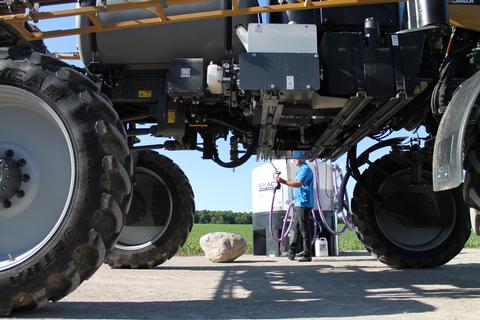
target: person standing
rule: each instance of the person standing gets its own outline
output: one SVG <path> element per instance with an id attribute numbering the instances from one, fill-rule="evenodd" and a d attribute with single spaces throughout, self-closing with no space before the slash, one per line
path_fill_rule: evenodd
<path id="1" fill-rule="evenodd" d="M 296 151 L 291 154 L 295 164 L 298 168 L 298 170 L 294 180 L 285 180 L 279 177 L 275 178 L 276 182 L 286 185 L 293 188 L 293 195 L 295 208 L 292 227 L 292 234 L 288 256 L 289 260 L 295 260 L 296 252 L 301 242 L 303 245 L 304 255 L 297 260 L 300 262 L 308 262 L 312 260 L 311 247 L 311 234 L 308 219 L 310 213 L 314 205 L 314 178 L 313 173 L 309 166 L 303 159 L 303 153 Z"/>

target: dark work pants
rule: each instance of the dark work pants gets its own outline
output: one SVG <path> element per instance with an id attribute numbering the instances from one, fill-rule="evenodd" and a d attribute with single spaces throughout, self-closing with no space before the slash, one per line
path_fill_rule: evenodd
<path id="1" fill-rule="evenodd" d="M 304 254 L 307 257 L 311 257 L 311 234 L 308 219 L 311 209 L 309 208 L 295 208 L 293 219 L 292 230 L 292 237 L 290 243 L 290 249 L 292 253 L 296 253 L 299 247 L 299 243 L 302 242 Z"/>

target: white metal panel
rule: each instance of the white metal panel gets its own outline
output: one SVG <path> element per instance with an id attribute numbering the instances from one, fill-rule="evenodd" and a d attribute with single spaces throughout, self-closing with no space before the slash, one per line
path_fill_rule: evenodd
<path id="1" fill-rule="evenodd" d="M 318 53 L 317 48 L 317 28 L 315 25 L 301 24 L 257 24 L 251 23 L 248 27 L 248 52 L 269 53 Z"/>

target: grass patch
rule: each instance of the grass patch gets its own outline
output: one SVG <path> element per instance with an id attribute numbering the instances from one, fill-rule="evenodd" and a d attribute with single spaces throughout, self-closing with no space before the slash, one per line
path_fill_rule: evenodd
<path id="1" fill-rule="evenodd" d="M 194 224 L 191 232 L 186 242 L 177 254 L 185 256 L 190 255 L 204 255 L 199 243 L 200 237 L 208 233 L 213 232 L 227 232 L 236 234 L 240 235 L 246 239 L 248 248 L 246 253 L 251 255 L 253 248 L 253 238 L 252 225 L 234 224 Z"/>
<path id="2" fill-rule="evenodd" d="M 349 230 L 348 229 L 345 233 L 339 236 L 339 251 L 341 252 L 352 251 L 365 250 L 363 245 L 358 239 L 358 238 L 355 233 Z M 343 225 L 339 225 L 337 230 L 341 230 L 343 227 Z"/>
<path id="3" fill-rule="evenodd" d="M 470 237 L 465 246 L 465 248 L 480 248 L 480 236 L 478 236 L 473 233 L 472 233 Z"/>
<path id="4" fill-rule="evenodd" d="M 199 242 L 200 237 L 211 232 L 228 232 L 240 235 L 246 239 L 248 247 L 247 251 L 248 255 L 252 253 L 253 236 L 252 225 L 242 225 L 238 224 L 234 225 L 230 224 L 195 224 L 185 244 L 176 255 L 188 256 L 193 255 L 202 255 L 204 254 L 200 247 Z M 340 252 L 351 251 L 364 250 L 363 244 L 358 239 L 355 233 L 348 230 L 345 234 L 339 236 L 339 248 Z M 465 246 L 467 248 L 480 248 L 480 236 L 472 234 Z M 342 228 L 341 224 L 338 228 Z"/>

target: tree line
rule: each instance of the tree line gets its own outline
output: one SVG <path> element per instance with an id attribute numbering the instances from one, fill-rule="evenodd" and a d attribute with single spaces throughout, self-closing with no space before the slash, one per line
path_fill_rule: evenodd
<path id="1" fill-rule="evenodd" d="M 195 223 L 206 224 L 252 224 L 252 212 L 243 212 L 221 211 L 197 210 L 195 217 Z"/>

